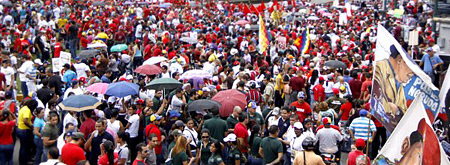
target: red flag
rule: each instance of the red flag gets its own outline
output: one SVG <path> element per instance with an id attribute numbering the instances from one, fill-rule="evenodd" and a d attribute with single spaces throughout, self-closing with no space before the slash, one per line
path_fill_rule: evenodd
<path id="1" fill-rule="evenodd" d="M 230 9 L 233 13 L 234 11 L 236 6 L 234 5 L 236 4 L 232 4 L 230 5 Z"/>
<path id="2" fill-rule="evenodd" d="M 259 12 L 258 11 L 253 4 L 252 4 L 250 8 L 250 9 L 254 14 L 259 15 Z"/>
<path id="3" fill-rule="evenodd" d="M 274 11 L 274 7 L 272 6 L 268 8 L 268 10 L 270 13 Z"/>
<path id="4" fill-rule="evenodd" d="M 239 3 L 238 6 L 239 11 L 243 11 L 243 8 L 242 3 Z"/>
<path id="5" fill-rule="evenodd" d="M 262 2 L 261 0 L 261 4 L 258 8 L 260 7 L 262 10 L 263 12 L 266 8 L 266 7 L 263 0 Z"/>
<path id="6" fill-rule="evenodd" d="M 295 9 L 296 6 L 296 0 L 292 0 L 292 4 Z"/>
<path id="7" fill-rule="evenodd" d="M 245 4 L 244 7 L 243 12 L 246 16 L 248 13 L 252 13 L 251 12 L 249 8 L 248 5 Z"/>
<path id="8" fill-rule="evenodd" d="M 275 0 L 273 1 L 273 5 L 271 6 L 278 6 L 278 2 L 279 1 Z"/>

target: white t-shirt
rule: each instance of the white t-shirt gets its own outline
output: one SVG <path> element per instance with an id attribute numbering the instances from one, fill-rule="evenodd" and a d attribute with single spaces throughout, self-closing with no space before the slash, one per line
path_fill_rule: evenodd
<path id="1" fill-rule="evenodd" d="M 73 64 L 73 65 L 76 70 L 77 75 L 77 79 L 81 79 L 79 78 L 83 77 L 87 78 L 87 76 L 86 72 L 89 71 L 90 71 L 90 70 L 89 66 L 84 63 L 75 63 L 77 64 Z"/>
<path id="2" fill-rule="evenodd" d="M 33 68 L 33 64 L 34 64 L 33 62 L 28 60 L 29 61 L 25 61 L 21 66 L 19 69 L 20 70 L 18 71 L 23 73 L 19 73 L 19 77 L 20 81 L 24 81 L 22 82 L 29 80 L 26 77 L 26 76 Z"/>
<path id="3" fill-rule="evenodd" d="M 11 77 L 15 72 L 13 68 L 11 67 L 7 67 L 5 68 L 1 67 L 1 72 L 5 74 L 6 81 L 6 85 L 11 85 Z"/>
<path id="4" fill-rule="evenodd" d="M 69 113 L 68 112 L 64 118 L 63 123 L 63 127 L 67 126 L 66 125 L 66 124 L 71 123 L 74 125 L 74 128 L 77 128 L 78 123 L 76 119 L 77 118 L 75 118 Z"/>
<path id="5" fill-rule="evenodd" d="M 113 151 L 117 153 L 118 153 L 119 157 L 119 159 L 121 159 L 126 158 L 127 160 L 129 152 L 127 144 L 120 146 L 118 144 L 115 150 Z"/>
<path id="6" fill-rule="evenodd" d="M 194 146 L 198 145 L 197 144 L 196 142 L 198 142 L 198 133 L 194 130 L 193 129 L 191 130 L 187 127 L 186 126 L 183 132 L 184 136 L 189 140 L 189 139 L 193 140 L 188 144 L 190 144 Z"/>
<path id="7" fill-rule="evenodd" d="M 128 120 L 128 121 L 130 125 L 130 127 L 125 131 L 128 132 L 130 134 L 130 138 L 134 138 L 138 136 L 139 128 L 139 119 L 140 119 L 139 115 L 135 114 L 131 116 Z"/>
<path id="8" fill-rule="evenodd" d="M 74 90 L 71 86 L 70 88 L 68 88 L 64 94 L 64 99 L 66 99 L 68 97 L 69 93 L 73 92 L 75 95 L 81 95 L 83 94 L 83 90 L 79 87 L 75 89 Z"/>
<path id="9" fill-rule="evenodd" d="M 141 38 L 142 36 L 142 32 L 143 28 L 142 24 L 138 24 L 136 27 L 135 37 L 137 38 Z"/>

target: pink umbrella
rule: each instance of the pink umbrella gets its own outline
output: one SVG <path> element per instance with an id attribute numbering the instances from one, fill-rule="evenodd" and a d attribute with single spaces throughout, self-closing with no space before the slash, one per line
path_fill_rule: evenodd
<path id="1" fill-rule="evenodd" d="M 232 113 L 235 106 L 239 106 L 244 110 L 247 103 L 245 94 L 242 93 L 237 90 L 233 89 L 229 90 L 222 91 L 216 94 L 212 99 L 218 102 L 222 105 L 219 110 L 221 116 L 224 117 L 228 116 Z"/>
<path id="2" fill-rule="evenodd" d="M 109 84 L 107 83 L 96 83 L 94 84 L 93 84 L 87 87 L 87 91 L 88 91 L 100 94 L 105 94 Z"/>
<path id="3" fill-rule="evenodd" d="M 331 13 L 323 13 L 322 16 L 331 17 L 334 15 Z"/>
<path id="4" fill-rule="evenodd" d="M 137 73 L 148 75 L 155 75 L 161 73 L 162 73 L 162 69 L 159 67 L 155 65 L 151 65 L 145 64 L 143 65 L 142 65 L 135 69 L 134 72 Z"/>
<path id="5" fill-rule="evenodd" d="M 249 24 L 251 22 L 244 20 L 240 20 L 234 23 L 236 25 L 241 25 L 242 26 L 246 24 Z"/>

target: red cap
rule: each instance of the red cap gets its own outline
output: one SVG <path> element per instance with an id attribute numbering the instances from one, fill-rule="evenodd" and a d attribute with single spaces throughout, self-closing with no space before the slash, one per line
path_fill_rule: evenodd
<path id="1" fill-rule="evenodd" d="M 371 110 L 370 103 L 366 103 L 364 108 L 369 111 Z"/>
<path id="2" fill-rule="evenodd" d="M 357 139 L 355 143 L 355 146 L 358 148 L 362 148 L 360 147 L 364 148 L 365 146 L 365 141 L 362 139 Z"/>
<path id="3" fill-rule="evenodd" d="M 81 81 L 85 83 L 87 83 L 86 80 L 86 78 L 84 77 L 80 77 L 79 81 Z"/>
<path id="4" fill-rule="evenodd" d="M 334 94 L 337 95 L 339 94 L 339 89 L 335 88 L 332 88 Z"/>
<path id="5" fill-rule="evenodd" d="M 324 81 L 324 78 L 323 77 L 319 77 L 319 81 Z"/>
<path id="6" fill-rule="evenodd" d="M 435 40 L 434 39 L 430 39 L 429 42 L 435 42 Z"/>
<path id="7" fill-rule="evenodd" d="M 138 104 L 144 104 L 145 103 L 144 100 L 140 99 L 135 102 Z"/>
<path id="8" fill-rule="evenodd" d="M 240 63 L 237 61 L 236 61 L 232 64 L 235 66 L 239 65 Z"/>
<path id="9" fill-rule="evenodd" d="M 127 51 L 125 50 L 123 50 L 122 54 L 127 54 Z"/>
<path id="10" fill-rule="evenodd" d="M 216 90 L 219 91 L 221 90 L 221 86 L 220 85 L 216 85 Z"/>
<path id="11" fill-rule="evenodd" d="M 140 42 L 138 38 L 137 40 L 136 38 L 135 43 L 139 43 Z"/>
<path id="12" fill-rule="evenodd" d="M 326 125 L 326 124 L 330 124 L 328 118 L 324 118 L 323 120 L 323 124 Z"/>

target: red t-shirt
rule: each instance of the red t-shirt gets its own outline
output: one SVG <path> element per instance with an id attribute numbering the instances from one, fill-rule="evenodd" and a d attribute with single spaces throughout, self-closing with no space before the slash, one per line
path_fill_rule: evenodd
<path id="1" fill-rule="evenodd" d="M 98 165 L 110 165 L 109 162 L 107 154 L 105 154 L 101 156 L 100 157 L 98 160 Z M 119 158 L 119 157 L 118 153 L 114 153 L 114 165 L 117 165 Z"/>
<path id="2" fill-rule="evenodd" d="M 88 39 L 87 41 L 86 37 L 81 37 L 80 41 L 82 49 L 83 48 L 87 48 L 88 43 Z"/>
<path id="3" fill-rule="evenodd" d="M 2 86 L 3 88 L 3 83 L 7 84 L 6 83 L 6 79 L 5 74 L 1 73 L 0 74 L 0 90 L 3 90 Z"/>
<path id="4" fill-rule="evenodd" d="M 357 151 L 350 152 L 348 156 L 348 158 L 347 165 L 356 165 L 356 158 L 361 155 L 364 155 L 364 153 L 360 151 L 356 150 Z M 370 159 L 367 157 L 366 156 L 367 160 L 367 164 L 370 164 Z"/>
<path id="5" fill-rule="evenodd" d="M 344 104 L 341 106 L 341 111 L 343 112 L 341 118 L 341 120 L 348 120 L 349 118 L 349 114 L 352 108 L 352 106 L 351 102 L 348 102 Z"/>
<path id="6" fill-rule="evenodd" d="M 0 145 L 8 145 L 13 144 L 12 132 L 15 125 L 15 123 L 14 121 L 10 121 L 5 124 L 4 125 L 1 121 L 0 124 L 0 128 L 2 128 L 2 132 L 4 132 L 0 134 Z"/>
<path id="7" fill-rule="evenodd" d="M 81 131 L 84 135 L 84 139 L 87 139 L 89 134 L 91 134 L 95 129 L 95 121 L 92 119 L 90 118 L 88 119 L 81 124 L 80 129 L 80 133 Z"/>
<path id="8" fill-rule="evenodd" d="M 314 93 L 314 99 L 315 101 L 319 101 L 321 102 L 325 100 L 326 95 L 325 94 L 325 90 L 321 84 L 317 84 L 313 89 Z M 321 97 L 320 101 L 319 99 L 319 97 Z"/>
<path id="9" fill-rule="evenodd" d="M 144 160 L 136 160 L 138 159 L 134 160 L 133 164 L 131 165 L 147 165 Z"/>
<path id="10" fill-rule="evenodd" d="M 54 50 L 55 48 L 54 57 L 57 58 L 60 56 L 61 49 L 62 51 L 61 44 L 62 43 L 58 42 L 56 44 L 55 42 Z"/>
<path id="11" fill-rule="evenodd" d="M 86 160 L 86 158 L 84 154 L 84 150 L 82 148 L 75 144 L 71 143 L 66 143 L 61 150 L 61 158 L 63 162 L 64 163 L 68 165 L 76 165 L 77 163 L 78 162 L 82 160 Z"/>
<path id="12" fill-rule="evenodd" d="M 145 133 L 146 137 L 150 137 L 148 136 L 153 133 L 157 135 L 158 141 L 161 141 L 161 132 L 159 128 L 155 125 L 154 124 L 150 124 L 148 125 L 147 125 L 145 129 Z M 155 148 L 155 154 L 160 154 L 162 151 L 162 147 L 161 145 L 157 145 Z"/>
<path id="13" fill-rule="evenodd" d="M 236 124 L 236 125 L 234 129 L 234 132 L 238 139 L 239 138 L 243 138 L 244 140 L 244 142 L 245 146 L 248 146 L 248 142 L 247 140 L 249 136 L 247 129 L 247 127 L 241 123 L 240 123 Z M 242 147 L 244 148 L 240 151 L 242 152 L 246 152 L 244 153 L 248 152 L 246 148 L 248 147 Z"/>
<path id="14" fill-rule="evenodd" d="M 301 104 L 298 103 L 298 101 L 293 102 L 290 106 L 290 107 L 295 106 L 296 108 L 296 115 L 298 115 L 300 123 L 301 122 L 303 122 L 306 117 L 312 113 L 312 111 L 309 104 L 305 102 L 304 102 Z"/>

